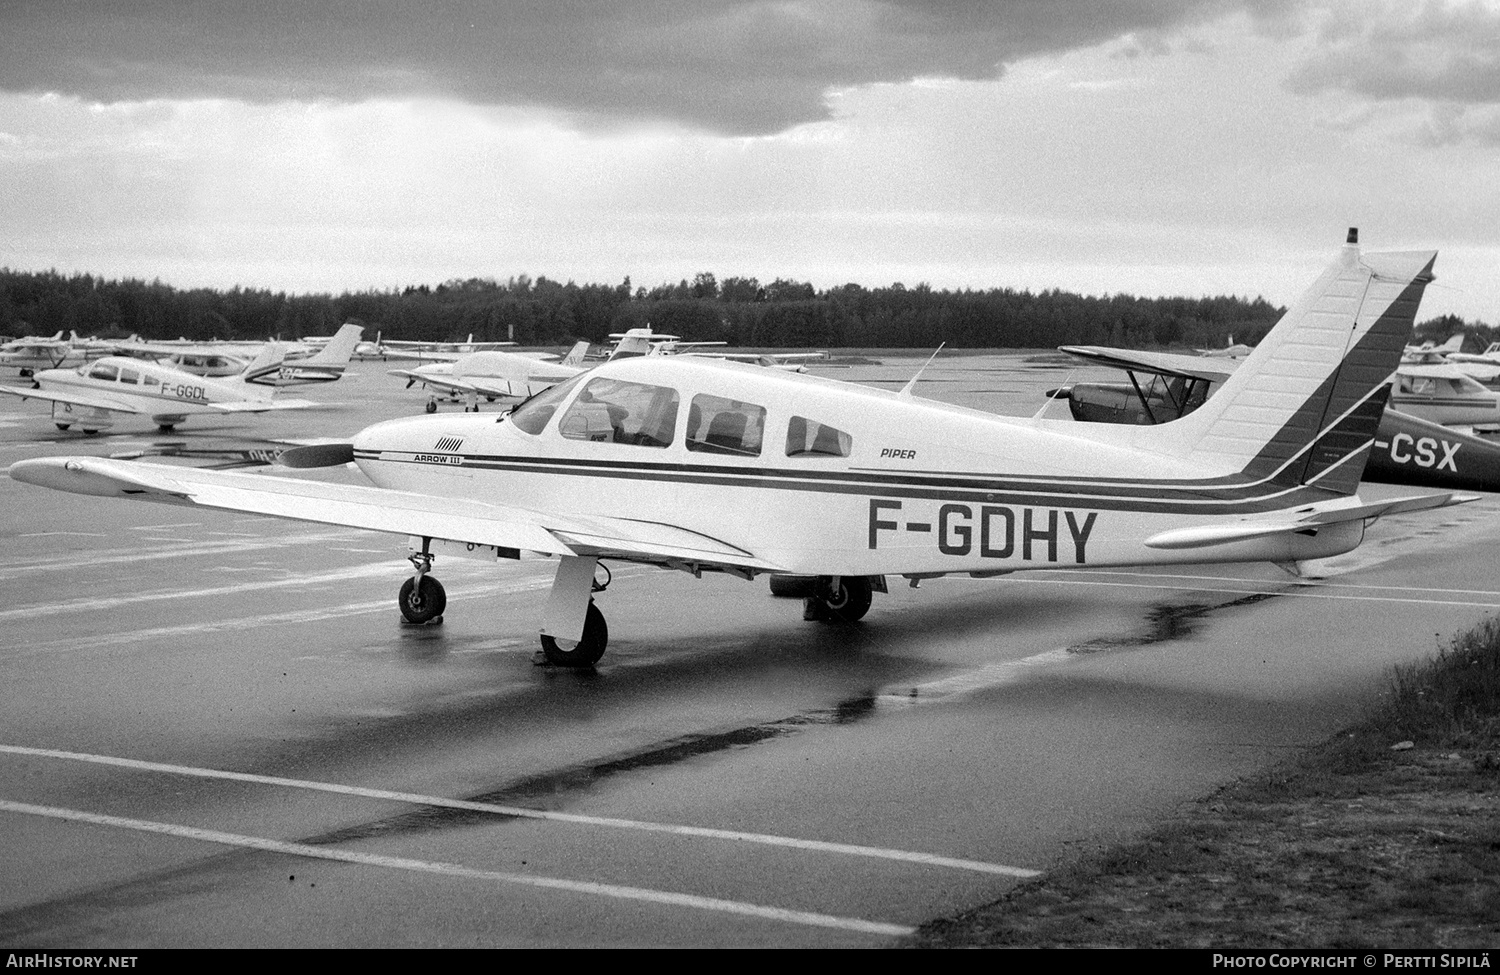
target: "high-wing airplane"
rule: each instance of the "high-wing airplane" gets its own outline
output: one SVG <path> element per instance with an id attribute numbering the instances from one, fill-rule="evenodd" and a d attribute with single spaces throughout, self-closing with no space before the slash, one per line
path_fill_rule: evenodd
<path id="1" fill-rule="evenodd" d="M 300 385 L 335 381 L 343 376 L 363 332 L 363 327 L 352 323 L 343 324 L 333 338 L 314 353 L 301 357 L 287 357 L 279 361 L 253 367 L 247 366 L 242 376 L 247 382 L 273 386 Z"/>
<path id="2" fill-rule="evenodd" d="M 1399 365 L 1396 382 L 1379 423 L 1363 477 L 1366 481 L 1450 489 L 1500 491 L 1500 441 L 1486 439 L 1417 414 L 1406 405 L 1433 395 L 1427 380 L 1408 375 L 1409 371 L 1447 367 Z M 1213 387 L 1233 374 L 1238 363 L 1176 354 L 1067 345 L 1061 349 L 1085 361 L 1125 370 L 1130 383 L 1076 383 L 1048 394 L 1054 398 L 1067 400 L 1072 416 L 1078 421 L 1136 424 L 1168 423 L 1200 407 L 1213 392 Z M 1496 394 L 1481 389 L 1485 397 L 1477 408 L 1493 411 Z"/>
<path id="3" fill-rule="evenodd" d="M 11 340 L 0 345 L 0 366 L 18 369 L 20 377 L 30 377 L 38 370 L 67 367 L 76 365 L 104 353 L 92 351 L 75 335 L 65 339 L 61 330 L 50 337 L 30 336 Z"/>
<path id="4" fill-rule="evenodd" d="M 514 341 L 474 341 L 472 332 L 466 341 L 454 342 L 438 342 L 407 340 L 385 340 L 379 343 L 382 354 L 388 354 L 416 358 L 453 359 L 459 356 L 479 351 L 494 350 L 516 346 Z"/>
<path id="5" fill-rule="evenodd" d="M 470 353 L 450 362 L 428 364 L 411 370 L 388 370 L 389 374 L 407 378 L 407 389 L 416 383 L 465 402 L 467 411 L 478 412 L 477 400 L 482 397 L 490 401 L 518 402 L 584 371 L 583 360 L 589 346 L 588 341 L 579 341 L 561 360 L 555 362 L 543 357 L 502 351 L 483 351 Z M 427 412 L 436 412 L 437 406 L 436 395 L 429 397 Z"/>
<path id="6" fill-rule="evenodd" d="M 222 378 L 198 376 L 160 363 L 121 356 L 107 356 L 73 369 L 52 369 L 35 372 L 33 388 L 0 385 L 0 392 L 22 398 L 50 401 L 53 421 L 59 430 L 67 430 L 76 423 L 85 434 L 94 434 L 113 425 L 116 414 L 148 415 L 161 431 L 168 432 L 192 414 L 221 414 L 305 408 L 318 405 L 306 400 L 277 399 L 275 388 L 258 385 L 241 376 Z M 283 352 L 274 345 L 268 345 L 250 369 L 279 366 Z"/>
<path id="7" fill-rule="evenodd" d="M 1360 544 L 1369 518 L 1470 500 L 1447 492 L 1366 502 L 1355 493 L 1395 366 L 1433 267 L 1434 252 L 1363 254 L 1351 243 L 1211 400 L 1174 424 L 1131 426 L 1006 417 L 836 380 L 684 356 L 642 356 L 608 362 L 540 393 L 504 415 L 453 414 L 392 419 L 366 428 L 349 443 L 287 450 L 280 459 L 292 468 L 354 462 L 373 487 L 76 456 L 22 460 L 8 469 L 15 480 L 77 493 L 246 512 L 408 535 L 414 574 L 400 587 L 399 608 L 409 622 L 433 622 L 445 611 L 446 593 L 429 572 L 443 553 L 517 559 L 525 551 L 559 559 L 540 629 L 543 654 L 557 665 L 591 666 L 606 649 L 608 626 L 594 599 L 601 560 L 644 563 L 692 573 L 817 575 L 818 594 L 808 606 L 835 620 L 861 619 L 890 574 L 918 580 L 953 573 L 987 577 L 1019 570 L 1252 561 L 1291 563 L 1343 553 Z"/>

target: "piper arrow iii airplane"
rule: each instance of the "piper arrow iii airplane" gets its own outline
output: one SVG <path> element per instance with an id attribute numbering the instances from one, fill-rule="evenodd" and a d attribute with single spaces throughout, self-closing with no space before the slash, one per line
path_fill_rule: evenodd
<path id="1" fill-rule="evenodd" d="M 591 666 L 606 649 L 608 627 L 595 599 L 601 560 L 644 563 L 692 573 L 786 573 L 818 576 L 817 592 L 803 614 L 857 621 L 891 574 L 913 581 L 953 573 L 994 576 L 1018 570 L 1254 561 L 1295 562 L 1343 553 L 1359 545 L 1370 518 L 1471 500 L 1448 492 L 1365 502 L 1355 493 L 1397 360 L 1434 262 L 1434 252 L 1362 254 L 1352 242 L 1209 402 L 1177 423 L 1131 426 L 1003 417 L 885 390 L 743 364 L 677 356 L 642 356 L 608 362 L 532 397 L 506 415 L 456 414 L 404 418 L 370 425 L 348 443 L 288 449 L 280 459 L 291 468 L 353 462 L 375 485 L 367 486 L 75 456 L 23 460 L 8 469 L 15 480 L 76 493 L 245 512 L 408 535 L 414 574 L 400 587 L 399 609 L 413 623 L 437 621 L 447 597 L 431 573 L 434 557 L 449 553 L 508 559 L 535 552 L 559 560 L 540 628 L 543 653 L 553 664 Z"/>
<path id="2" fill-rule="evenodd" d="M 0 385 L 0 392 L 21 398 L 46 400 L 52 404 L 52 419 L 59 430 L 67 430 L 76 423 L 85 434 L 94 434 L 113 425 L 115 414 L 149 415 L 160 431 L 169 432 L 190 415 L 208 413 L 221 414 L 306 408 L 318 405 L 308 400 L 277 399 L 275 388 L 258 385 L 241 376 L 226 378 L 211 378 L 188 373 L 163 364 L 122 356 L 107 356 L 73 369 L 52 369 L 35 372 L 31 388 Z M 282 349 L 268 344 L 246 372 L 274 367 L 282 361 Z"/>

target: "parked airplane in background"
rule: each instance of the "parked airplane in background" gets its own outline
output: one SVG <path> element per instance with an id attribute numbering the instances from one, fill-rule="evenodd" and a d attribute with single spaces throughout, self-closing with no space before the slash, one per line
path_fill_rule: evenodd
<path id="1" fill-rule="evenodd" d="M 1225 347 L 1220 349 L 1194 350 L 1203 356 L 1218 358 L 1241 359 L 1249 355 L 1253 348 L 1242 343 L 1235 343 L 1231 334 Z"/>
<path id="2" fill-rule="evenodd" d="M 407 389 L 417 383 L 436 391 L 429 399 L 426 412 L 436 412 L 438 393 L 466 402 L 466 411 L 478 412 L 477 400 L 482 397 L 489 401 L 517 402 L 584 371 L 583 362 L 589 343 L 581 340 L 559 361 L 554 362 L 551 355 L 532 355 L 500 351 L 483 351 L 467 354 L 452 362 L 434 363 L 407 370 L 388 370 L 389 374 L 407 378 Z"/>
<path id="3" fill-rule="evenodd" d="M 1441 362 L 1451 354 L 1460 352 L 1466 335 L 1461 332 L 1453 335 L 1439 345 L 1429 340 L 1418 345 L 1405 345 L 1403 352 L 1403 362 L 1412 363 L 1422 363 Z"/>
<path id="4" fill-rule="evenodd" d="M 306 400 L 275 399 L 276 390 L 247 381 L 244 377 L 214 378 L 193 375 L 160 363 L 120 356 L 107 356 L 74 369 L 54 369 L 35 372 L 31 388 L 0 385 L 0 391 L 20 398 L 46 400 L 52 404 L 52 419 L 59 430 L 67 430 L 76 423 L 86 435 L 111 427 L 117 414 L 149 415 L 160 431 L 168 432 L 192 414 L 221 414 L 305 408 L 318 405 Z M 283 351 L 269 344 L 251 368 L 279 364 Z"/>
<path id="5" fill-rule="evenodd" d="M 1444 361 L 1454 366 L 1467 375 L 1482 383 L 1489 384 L 1500 378 L 1500 342 L 1493 342 L 1481 353 L 1450 352 Z"/>
<path id="6" fill-rule="evenodd" d="M 1071 414 L 1077 421 L 1135 424 L 1169 423 L 1197 409 L 1212 395 L 1214 385 L 1224 382 L 1235 370 L 1237 363 L 1174 354 L 1065 345 L 1062 350 L 1088 362 L 1126 370 L 1130 383 L 1075 383 L 1048 395 L 1068 401 Z M 1393 393 L 1380 419 L 1364 477 L 1366 481 L 1451 489 L 1500 491 L 1500 441 L 1488 440 L 1399 410 Z M 1405 371 L 1414 367 L 1403 365 L 1398 366 L 1397 384 L 1409 381 Z"/>
<path id="7" fill-rule="evenodd" d="M 1500 424 L 1500 395 L 1489 389 L 1455 365 L 1443 362 L 1428 364 L 1400 364 L 1390 399 L 1391 408 L 1446 426 L 1488 427 L 1495 428 Z"/>
<path id="8" fill-rule="evenodd" d="M 495 350 L 516 346 L 514 341 L 488 341 L 474 342 L 472 332 L 467 341 L 457 342 L 439 342 L 396 340 L 388 340 L 378 343 L 383 353 L 411 358 L 450 359 L 477 351 Z"/>
<path id="9" fill-rule="evenodd" d="M 528 551 L 559 559 L 541 628 L 543 652 L 555 664 L 592 665 L 606 649 L 608 628 L 594 598 L 601 559 L 745 577 L 771 572 L 818 576 L 818 594 L 808 606 L 836 619 L 859 620 L 893 573 L 913 581 L 956 572 L 988 577 L 1019 570 L 1268 560 L 1285 564 L 1339 554 L 1360 544 L 1368 518 L 1468 501 L 1449 492 L 1365 502 L 1355 494 L 1392 374 L 1436 257 L 1430 252 L 1361 255 L 1351 232 L 1349 245 L 1210 401 L 1175 423 L 1144 427 L 1003 417 L 899 393 L 810 376 L 685 356 L 641 356 L 611 361 L 538 394 L 505 415 L 422 416 L 375 423 L 349 442 L 287 450 L 280 459 L 292 468 L 355 462 L 375 487 L 75 456 L 21 460 L 8 471 L 18 481 L 79 493 L 248 512 L 410 536 L 414 570 L 397 599 L 410 622 L 436 621 L 447 597 L 429 571 L 439 553 L 513 559 Z"/>
<path id="10" fill-rule="evenodd" d="M 247 382 L 278 386 L 332 382 L 342 378 L 363 331 L 362 326 L 346 322 L 329 342 L 313 354 L 298 358 L 287 357 L 279 362 L 247 368 L 242 376 Z"/>
<path id="11" fill-rule="evenodd" d="M 623 333 L 610 333 L 615 343 L 608 355 L 609 360 L 642 355 L 692 355 L 753 363 L 758 365 L 795 372 L 805 372 L 805 362 L 829 358 L 827 352 L 770 353 L 755 353 L 707 352 L 706 348 L 726 346 L 727 342 L 719 341 L 684 342 L 679 336 L 653 332 L 650 326 L 632 328 Z"/>
<path id="12" fill-rule="evenodd" d="M 65 340 L 62 330 L 51 337 L 31 336 L 11 340 L 0 346 L 0 367 L 16 368 L 21 377 L 29 377 L 39 370 L 73 366 L 104 354 L 91 348 L 75 334 Z"/>

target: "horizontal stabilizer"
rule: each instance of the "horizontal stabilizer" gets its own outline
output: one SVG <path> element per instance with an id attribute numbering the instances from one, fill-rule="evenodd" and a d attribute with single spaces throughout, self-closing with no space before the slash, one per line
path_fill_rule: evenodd
<path id="1" fill-rule="evenodd" d="M 1425 510 L 1479 500 L 1479 495 L 1446 492 L 1433 494 L 1402 497 L 1363 504 L 1325 509 L 1297 518 L 1280 517 L 1274 520 L 1249 520 L 1228 524 L 1206 525 L 1170 530 L 1145 539 L 1144 544 L 1148 548 L 1164 550 L 1196 549 L 1229 544 L 1286 533 L 1310 532 L 1324 526 L 1380 517 L 1384 515 Z"/>

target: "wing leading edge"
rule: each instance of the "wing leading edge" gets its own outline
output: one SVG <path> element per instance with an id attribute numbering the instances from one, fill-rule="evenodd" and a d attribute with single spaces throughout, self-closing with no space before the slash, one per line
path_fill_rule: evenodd
<path id="1" fill-rule="evenodd" d="M 624 560 L 689 567 L 712 567 L 771 572 L 781 568 L 731 544 L 669 524 L 603 516 L 560 516 L 514 507 L 372 487 L 88 457 L 57 457 L 20 461 L 9 468 L 11 479 L 72 493 L 213 508 L 411 536 L 426 537 L 557 556 L 606 556 Z"/>

